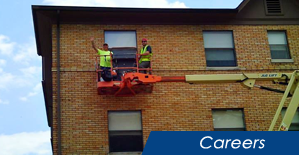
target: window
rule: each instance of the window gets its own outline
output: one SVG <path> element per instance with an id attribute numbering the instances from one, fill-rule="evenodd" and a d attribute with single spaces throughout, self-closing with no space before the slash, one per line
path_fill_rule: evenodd
<path id="1" fill-rule="evenodd" d="M 234 44 L 233 39 L 233 35 L 232 31 L 204 31 L 203 33 L 204 43 L 206 58 L 207 66 L 210 67 L 232 67 L 237 66 L 235 54 Z"/>
<path id="2" fill-rule="evenodd" d="M 113 67 L 133 67 L 136 62 L 137 41 L 136 35 L 136 31 L 127 30 L 125 31 L 114 31 L 108 30 L 110 31 L 104 31 L 105 37 L 105 42 L 108 43 L 110 49 L 113 53 Z M 119 81 L 121 81 L 121 75 L 126 71 L 128 71 L 128 69 L 118 69 L 116 70 L 117 76 L 114 80 Z"/>
<path id="3" fill-rule="evenodd" d="M 214 128 L 215 131 L 243 131 L 247 130 L 245 128 L 243 110 L 241 109 L 229 109 L 231 110 L 223 109 L 213 109 L 212 112 Z"/>
<path id="4" fill-rule="evenodd" d="M 105 31 L 105 42 L 108 43 L 109 47 L 112 48 L 129 47 L 137 48 L 136 47 L 136 32 L 134 31 Z"/>
<path id="5" fill-rule="evenodd" d="M 294 117 L 290 126 L 289 131 L 299 131 L 299 109 L 297 109 L 297 112 L 296 112 Z M 282 118 L 283 118 L 286 112 L 287 108 L 283 108 L 281 112 Z"/>
<path id="6" fill-rule="evenodd" d="M 143 142 L 141 116 L 141 112 L 139 111 L 119 111 L 117 112 L 108 112 L 109 132 L 109 138 L 110 152 L 139 152 L 143 151 Z"/>
<path id="7" fill-rule="evenodd" d="M 268 31 L 268 39 L 270 47 L 271 53 L 271 58 L 274 59 L 291 59 L 288 47 L 287 39 L 285 31 Z"/>
<path id="8" fill-rule="evenodd" d="M 130 59 L 135 59 L 136 55 L 137 46 L 136 33 L 135 31 L 105 31 L 105 41 L 109 46 L 114 55 L 114 59 L 127 59 L 132 58 Z M 124 64 L 124 62 L 120 62 L 117 64 Z M 127 66 L 117 66 L 120 67 L 129 67 Z M 131 65 L 132 61 L 130 64 Z"/>
<path id="9" fill-rule="evenodd" d="M 110 30 L 104 32 L 105 36 L 105 42 L 108 43 L 110 49 L 113 53 L 113 66 L 116 67 L 133 67 L 136 62 L 137 41 L 136 36 L 136 31 L 110 31 Z M 118 76 L 116 80 L 119 81 L 121 80 L 121 76 L 126 69 L 120 69 L 116 71 Z"/>

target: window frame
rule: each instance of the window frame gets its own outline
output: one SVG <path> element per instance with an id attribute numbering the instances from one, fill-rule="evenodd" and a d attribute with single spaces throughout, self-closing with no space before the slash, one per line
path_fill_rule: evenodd
<path id="1" fill-rule="evenodd" d="M 206 66 L 206 67 L 236 67 L 238 66 L 236 52 L 234 39 L 234 35 L 233 30 L 203 30 L 202 32 L 203 38 L 203 44 L 204 42 L 204 36 L 203 34 L 206 32 L 231 32 L 232 38 L 232 42 L 233 48 L 207 48 L 203 45 L 205 50 Z M 235 65 L 231 66 L 209 66 L 208 63 L 207 57 L 206 54 L 207 56 L 206 52 L 210 50 L 232 50 L 234 58 L 234 61 Z"/>
<path id="2" fill-rule="evenodd" d="M 211 111 L 212 115 L 213 127 L 214 131 L 228 131 L 224 129 L 244 129 L 241 131 L 247 131 L 246 123 L 245 122 L 245 118 L 244 109 L 242 108 L 212 108 Z M 242 112 L 242 116 L 243 124 L 244 128 L 215 128 L 214 126 L 213 115 L 213 111 L 227 111 L 230 110 L 241 110 Z M 240 131 L 238 130 L 227 130 L 230 131 Z"/>
<path id="3" fill-rule="evenodd" d="M 106 43 L 106 39 L 105 35 L 107 31 L 120 32 L 125 32 L 130 31 L 135 32 L 135 36 L 137 37 L 135 37 L 136 47 L 113 47 L 115 48 L 111 47 L 112 48 L 109 47 L 109 50 L 118 49 L 130 49 L 137 50 L 138 49 L 137 34 L 137 30 L 104 30 L 103 37 L 104 35 L 104 43 Z M 109 44 L 107 45 L 109 46 Z"/>
<path id="4" fill-rule="evenodd" d="M 109 32 L 115 33 L 117 36 L 117 32 L 121 32 L 119 33 L 126 32 L 132 32 L 135 36 L 135 41 L 132 40 L 132 43 L 135 43 L 135 47 L 111 47 L 109 43 L 107 44 L 109 45 L 108 49 L 113 52 L 113 59 L 112 61 L 113 67 L 129 67 L 133 66 L 134 63 L 136 63 L 136 54 L 138 53 L 137 30 L 131 29 L 120 30 L 110 29 L 105 29 L 103 32 L 104 42 L 107 43 L 106 33 Z M 117 71 L 116 69 L 117 74 L 120 75 L 121 72 L 125 70 L 118 69 Z M 119 81 L 121 79 L 120 76 L 118 76 L 116 80 L 118 80 Z"/>
<path id="5" fill-rule="evenodd" d="M 292 58 L 289 46 L 289 43 L 288 39 L 287 32 L 286 30 L 267 30 L 267 35 L 268 43 L 270 51 L 271 60 L 291 60 Z M 285 35 L 286 41 L 286 45 L 284 45 L 287 49 L 287 50 L 289 57 L 290 58 L 285 59 L 281 58 L 277 59 L 278 58 L 272 58 L 272 53 L 271 46 L 282 46 L 282 44 L 270 44 L 269 39 L 269 32 L 283 32 Z"/>
<path id="6" fill-rule="evenodd" d="M 141 153 L 143 151 L 144 147 L 144 140 L 143 131 L 142 116 L 142 110 L 108 110 L 107 113 L 107 121 L 108 127 L 107 125 L 108 129 L 108 139 L 109 149 L 109 153 L 112 153 L 111 148 L 110 133 L 111 132 L 141 132 L 142 142 L 142 149 Z M 109 131 L 109 113 L 111 112 L 121 113 L 128 112 L 140 112 L 141 124 L 141 130 L 125 130 L 113 131 Z M 120 151 L 123 152 L 141 152 L 139 151 Z"/>

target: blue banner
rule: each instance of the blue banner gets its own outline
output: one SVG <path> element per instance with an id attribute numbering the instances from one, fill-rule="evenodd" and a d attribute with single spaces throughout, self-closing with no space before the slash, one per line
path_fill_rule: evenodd
<path id="1" fill-rule="evenodd" d="M 243 154 L 257 155 L 262 154 L 262 155 L 273 154 L 284 154 L 288 153 L 293 154 L 299 154 L 298 147 L 299 149 L 299 132 L 278 132 L 256 131 L 249 131 L 245 132 L 237 131 L 219 131 L 215 132 L 209 131 L 152 131 L 148 139 L 142 155 L 189 155 L 204 154 L 202 155 L 221 154 L 238 155 Z"/>

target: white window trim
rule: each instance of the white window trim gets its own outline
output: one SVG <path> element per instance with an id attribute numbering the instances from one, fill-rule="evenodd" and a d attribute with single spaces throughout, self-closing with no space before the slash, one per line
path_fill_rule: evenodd
<path id="1" fill-rule="evenodd" d="M 292 63 L 295 61 L 292 59 L 271 59 L 271 62 L 274 63 Z"/>

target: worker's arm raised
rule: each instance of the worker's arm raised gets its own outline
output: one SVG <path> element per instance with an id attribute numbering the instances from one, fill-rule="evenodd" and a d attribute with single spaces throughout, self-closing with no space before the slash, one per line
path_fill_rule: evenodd
<path id="1" fill-rule="evenodd" d="M 92 42 L 92 46 L 95 51 L 98 52 L 98 48 L 97 50 L 94 40 L 94 37 L 91 37 L 90 40 Z"/>

